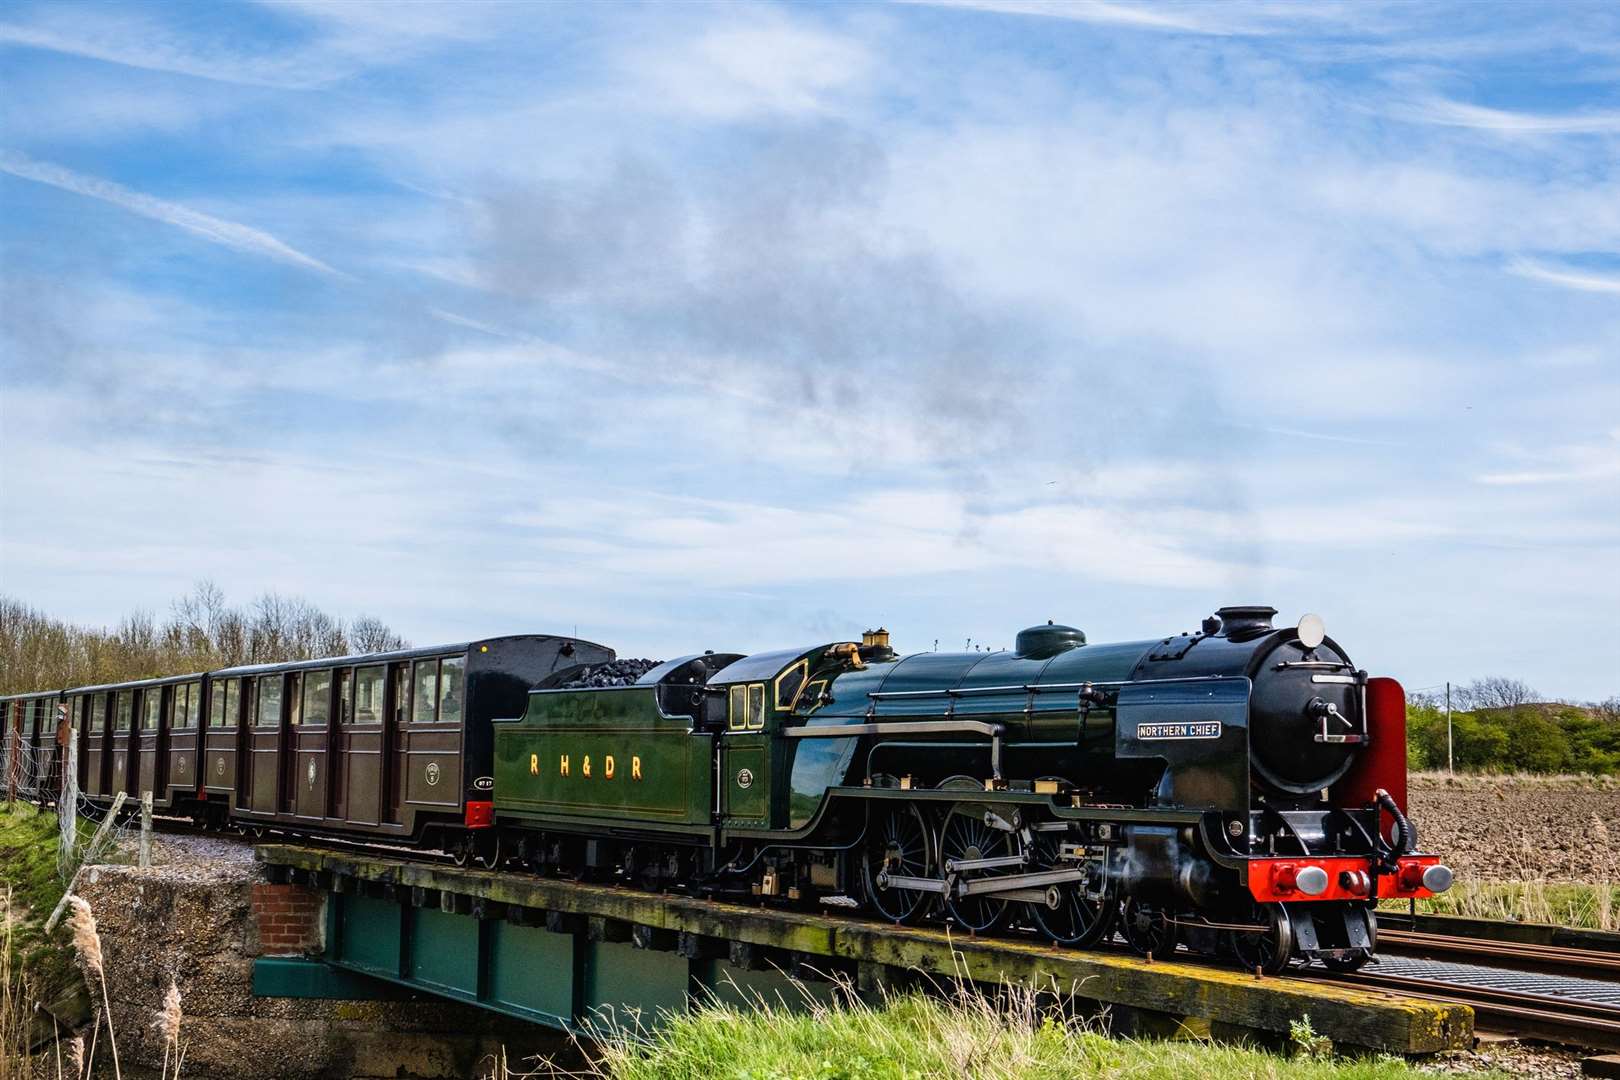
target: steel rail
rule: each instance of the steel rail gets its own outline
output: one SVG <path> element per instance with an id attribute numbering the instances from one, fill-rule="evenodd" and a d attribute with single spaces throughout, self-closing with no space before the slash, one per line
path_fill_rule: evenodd
<path id="1" fill-rule="evenodd" d="M 1472 962 L 1526 972 L 1615 981 L 1620 981 L 1620 954 L 1560 946 L 1496 940 L 1384 928 L 1378 931 L 1379 952 L 1432 960 Z"/>
<path id="2" fill-rule="evenodd" d="M 1477 1019 L 1487 1021 L 1482 1027 L 1564 1044 L 1613 1051 L 1620 1050 L 1620 1007 L 1578 999 L 1488 988 L 1419 977 L 1358 972 L 1351 974 L 1320 973 L 1319 978 L 1386 992 L 1407 998 L 1465 1004 L 1474 1009 Z"/>

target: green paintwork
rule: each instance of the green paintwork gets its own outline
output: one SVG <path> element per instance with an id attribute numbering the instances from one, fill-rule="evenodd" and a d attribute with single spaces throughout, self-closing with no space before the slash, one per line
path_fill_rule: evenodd
<path id="1" fill-rule="evenodd" d="M 503 1011 L 559 1027 L 567 1027 L 572 1021 L 574 1007 L 572 977 L 577 942 L 575 935 L 549 932 L 541 927 L 524 927 L 501 921 L 489 922 L 487 1002 Z"/>
<path id="2" fill-rule="evenodd" d="M 676 953 L 637 949 L 629 943 L 595 942 L 586 941 L 584 955 L 582 997 L 583 1018 L 590 1026 L 609 1027 L 625 1025 L 633 1029 L 654 1027 L 660 1015 L 684 1012 L 687 1007 L 692 971 L 692 963 Z"/>
<path id="3" fill-rule="evenodd" d="M 692 732 L 687 718 L 664 714 L 658 707 L 655 687 L 635 686 L 605 690 L 539 691 L 530 695 L 528 713 L 519 721 L 495 723 L 495 795 L 498 812 L 519 818 L 594 818 L 654 824 L 710 825 L 713 805 L 713 735 Z"/>
<path id="4" fill-rule="evenodd" d="M 261 957 L 253 961 L 251 988 L 253 996 L 325 1000 L 408 1000 L 414 996 L 407 988 L 332 966 L 326 962 L 299 957 Z"/>
<path id="5" fill-rule="evenodd" d="M 478 997 L 480 956 L 480 924 L 477 920 L 432 908 L 409 909 L 407 980 L 439 993 L 475 1001 Z"/>
<path id="6" fill-rule="evenodd" d="M 359 896 L 343 896 L 334 920 L 336 930 L 334 958 L 355 969 L 379 976 L 396 978 L 401 976 L 402 908 L 396 903 Z"/>

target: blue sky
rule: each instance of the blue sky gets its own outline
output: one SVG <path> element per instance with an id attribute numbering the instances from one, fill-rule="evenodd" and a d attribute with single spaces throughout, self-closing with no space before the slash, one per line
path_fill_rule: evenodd
<path id="1" fill-rule="evenodd" d="M 577 631 L 636 655 L 762 649 L 891 627 L 901 649 L 1009 644 L 1018 627 L 1054 617 L 1102 641 L 1184 631 L 1221 603 L 1273 603 L 1288 620 L 1315 610 L 1359 663 L 1419 687 L 1495 674 L 1522 677 L 1548 695 L 1598 699 L 1620 692 L 1620 11 L 1604 4 L 1043 4 L 1014 0 L 860 5 L 6 3 L 0 10 L 0 589 L 56 614 L 97 623 L 167 602 L 206 576 L 240 601 L 268 587 L 387 620 L 418 642 L 521 630 Z"/>

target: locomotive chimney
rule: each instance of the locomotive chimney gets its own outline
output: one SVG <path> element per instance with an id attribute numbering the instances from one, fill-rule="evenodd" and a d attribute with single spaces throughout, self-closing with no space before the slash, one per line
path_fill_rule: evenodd
<path id="1" fill-rule="evenodd" d="M 1222 633 L 1231 640 L 1242 640 L 1272 631 L 1272 619 L 1278 611 L 1273 607 L 1261 605 L 1221 607 L 1214 615 L 1220 620 Z"/>

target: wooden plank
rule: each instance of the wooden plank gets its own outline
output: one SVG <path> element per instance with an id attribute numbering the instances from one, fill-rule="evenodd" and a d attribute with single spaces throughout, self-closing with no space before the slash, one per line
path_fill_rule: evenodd
<path id="1" fill-rule="evenodd" d="M 919 972 L 944 982 L 956 979 L 992 984 L 1015 981 L 1107 1004 L 1160 1011 L 1224 1026 L 1286 1034 L 1290 1024 L 1308 1014 L 1315 1030 L 1340 1044 L 1402 1054 L 1425 1054 L 1472 1045 L 1473 1013 L 1466 1006 L 1399 998 L 1326 982 L 1289 978 L 1260 978 L 1231 968 L 1191 962 L 1153 962 L 1121 952 L 1072 950 L 1020 940 L 962 937 L 937 928 L 895 927 L 841 915 L 754 907 L 492 871 L 461 870 L 430 863 L 382 858 L 367 854 L 265 844 L 257 850 L 261 863 L 337 872 L 355 877 L 482 897 L 486 900 L 693 935 Z"/>

